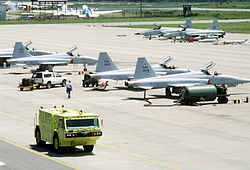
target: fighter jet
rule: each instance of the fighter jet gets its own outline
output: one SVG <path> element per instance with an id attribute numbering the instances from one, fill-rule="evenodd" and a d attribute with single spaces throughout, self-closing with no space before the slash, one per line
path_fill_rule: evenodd
<path id="1" fill-rule="evenodd" d="M 77 48 L 75 46 L 66 53 L 58 53 L 47 55 L 39 56 L 35 56 L 31 55 L 23 45 L 21 42 L 17 42 L 16 41 L 12 59 L 7 60 L 7 62 L 11 64 L 15 64 L 20 66 L 31 65 L 39 65 L 39 70 L 48 70 L 52 71 L 53 70 L 53 66 L 58 65 L 77 64 L 83 64 L 85 68 L 85 70 L 87 65 L 93 65 L 97 63 L 97 59 L 91 57 L 83 56 L 76 56 L 78 57 L 73 56 L 72 52 Z"/>
<path id="2" fill-rule="evenodd" d="M 183 87 L 190 86 L 210 84 L 219 85 L 227 87 L 235 87 L 239 84 L 248 83 L 250 82 L 250 79 L 235 77 L 233 76 L 220 74 L 216 72 L 214 74 L 210 74 L 208 70 L 212 68 L 215 64 L 212 62 L 209 64 L 204 66 L 201 70 L 202 71 L 195 71 L 184 73 L 172 75 L 162 76 L 157 76 L 156 74 L 150 65 L 145 58 L 138 58 L 138 59 L 135 72 L 134 80 L 128 82 L 128 86 L 148 90 L 146 89 L 161 88 L 166 88 L 166 95 L 171 95 L 171 93 L 176 93 L 179 94 L 183 88 Z M 170 88 L 172 88 L 172 92 L 170 90 Z"/>
<path id="3" fill-rule="evenodd" d="M 223 38 L 225 34 L 225 32 L 224 31 L 219 29 L 219 26 L 217 20 L 214 20 L 213 22 L 208 29 L 199 29 L 189 28 L 185 28 L 181 30 L 180 29 L 175 31 L 165 31 L 161 36 L 168 38 L 174 39 L 174 41 L 178 38 L 176 37 L 181 37 L 180 41 L 181 40 L 185 40 L 190 42 L 195 41 L 204 40 L 211 39 L 215 40 L 213 42 L 217 39 L 221 37 Z M 212 40 L 208 41 L 211 42 L 211 41 Z M 202 42 L 204 41 L 200 41 Z"/>
<path id="4" fill-rule="evenodd" d="M 66 4 L 63 4 L 59 9 L 58 11 L 54 11 L 53 13 L 54 15 L 65 16 L 63 15 L 70 16 L 77 16 L 79 18 L 91 18 L 100 17 L 98 16 L 111 13 L 115 13 L 123 11 L 121 10 L 117 10 L 101 11 L 97 11 L 93 9 L 88 7 L 87 5 L 83 5 L 82 8 L 68 8 Z"/>
<path id="5" fill-rule="evenodd" d="M 175 33 L 183 30 L 184 29 L 189 28 L 193 28 L 192 24 L 190 19 L 187 19 L 184 25 L 181 25 L 182 28 L 178 28 L 166 27 L 162 27 L 158 24 L 155 24 L 156 28 L 148 30 L 141 32 L 135 33 L 135 35 L 143 35 L 145 37 L 149 37 L 149 41 L 150 40 L 152 39 L 152 35 L 163 35 L 169 33 Z"/>
<path id="6" fill-rule="evenodd" d="M 33 42 L 29 41 L 24 44 L 24 45 L 31 55 L 37 56 L 40 55 L 44 55 L 53 54 L 52 52 L 40 50 L 34 49 L 35 48 L 29 49 L 28 46 Z M 6 49 L 0 49 L 0 58 L 11 58 L 13 54 L 14 48 L 10 48 Z"/>
<path id="7" fill-rule="evenodd" d="M 218 23 L 217 19 L 216 21 L 215 19 L 208 29 L 186 29 L 185 32 L 186 36 L 190 38 L 206 36 L 206 37 L 209 36 L 217 36 L 219 38 L 223 38 L 225 34 L 225 31 L 221 30 L 220 29 Z"/>
<path id="8" fill-rule="evenodd" d="M 105 80 L 105 81 L 116 80 L 129 80 L 134 78 L 135 70 L 135 68 L 122 69 L 118 69 L 116 65 L 115 65 L 110 57 L 106 52 L 102 52 L 99 56 L 98 63 L 96 69 L 96 73 L 92 74 L 91 73 L 91 78 Z M 159 63 L 159 65 L 152 66 L 153 70 L 155 71 L 157 75 L 167 75 L 183 73 L 191 71 L 188 69 L 184 69 L 173 66 L 167 66 L 167 65 L 173 58 L 169 56 L 170 57 L 165 58 L 162 62 Z"/>

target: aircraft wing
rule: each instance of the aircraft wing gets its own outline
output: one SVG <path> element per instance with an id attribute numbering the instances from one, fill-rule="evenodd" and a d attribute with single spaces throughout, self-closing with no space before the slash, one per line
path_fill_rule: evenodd
<path id="1" fill-rule="evenodd" d="M 71 63 L 71 59 L 67 59 L 53 58 L 45 58 L 29 57 L 25 57 L 27 58 L 23 58 L 13 59 L 7 60 L 7 62 L 17 64 L 34 65 L 39 65 L 44 64 L 48 65 L 51 64 L 49 65 L 63 64 L 67 64 Z"/>

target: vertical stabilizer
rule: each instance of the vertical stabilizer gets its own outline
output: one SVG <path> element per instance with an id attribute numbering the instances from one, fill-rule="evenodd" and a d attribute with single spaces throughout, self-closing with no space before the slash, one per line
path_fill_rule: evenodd
<path id="1" fill-rule="evenodd" d="M 31 57 L 31 54 L 27 51 L 26 47 L 23 47 L 25 46 L 21 43 L 23 42 L 16 42 L 15 44 L 12 58 L 18 58 Z"/>
<path id="2" fill-rule="evenodd" d="M 145 78 L 154 77 L 156 76 L 156 73 L 154 71 L 151 66 L 146 59 L 147 58 L 142 57 L 144 58 L 138 58 L 135 72 L 134 79 L 141 79 Z"/>
<path id="3" fill-rule="evenodd" d="M 118 70 L 118 69 L 114 63 L 113 62 L 109 55 L 108 56 L 107 52 L 101 52 L 99 55 L 98 62 L 96 68 L 96 72 L 102 72 L 109 71 Z"/>
<path id="4" fill-rule="evenodd" d="M 187 19 L 185 23 L 182 27 L 185 28 L 193 28 L 191 19 Z"/>
<path id="5" fill-rule="evenodd" d="M 210 25 L 209 30 L 220 30 L 219 25 L 217 20 L 214 20 L 212 24 Z"/>

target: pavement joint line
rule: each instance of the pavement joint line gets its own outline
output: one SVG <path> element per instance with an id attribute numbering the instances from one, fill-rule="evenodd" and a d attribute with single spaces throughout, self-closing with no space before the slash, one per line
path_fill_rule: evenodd
<path id="1" fill-rule="evenodd" d="M 177 170 L 179 169 L 175 168 L 174 168 L 162 163 L 157 162 L 143 157 L 138 155 L 126 152 L 112 147 L 104 144 L 98 143 L 97 143 L 98 145 L 112 150 L 118 152 L 122 153 L 126 155 L 140 159 L 155 164 L 159 165 L 163 167 L 167 167 L 168 169 Z M 16 146 L 32 152 L 47 158 L 55 161 L 62 164 L 70 167 L 74 169 L 78 169 L 66 163 L 60 161 L 51 157 L 45 155 L 38 152 L 22 146 L 9 141 L 5 140 L 1 138 L 0 139 L 1 140 L 14 145 Z M 0 111 L 0 115 L 1 114 L 17 119 L 24 121 L 30 124 L 34 124 L 33 122 L 10 114 L 6 113 Z"/>
<path id="2" fill-rule="evenodd" d="M 162 163 L 157 162 L 146 158 L 135 154 L 130 153 L 114 148 L 104 144 L 98 143 L 97 144 L 101 146 L 112 150 L 118 152 L 122 153 L 126 155 L 140 159 L 151 163 L 159 165 L 163 167 L 167 167 L 168 169 L 177 170 L 179 169 L 175 168 L 174 168 Z"/>
<path id="3" fill-rule="evenodd" d="M 54 161 L 58 163 L 74 169 L 78 170 L 80 169 L 73 166 L 61 161 L 51 157 L 43 154 L 39 152 L 28 148 L 15 143 L 5 139 L 1 138 L 0 139 L 0 140 L 9 144 L 13 145 L 17 147 L 33 153 L 48 159 Z"/>

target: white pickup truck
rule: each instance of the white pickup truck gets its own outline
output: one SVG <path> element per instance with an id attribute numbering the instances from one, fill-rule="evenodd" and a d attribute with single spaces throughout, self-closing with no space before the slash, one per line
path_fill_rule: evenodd
<path id="1" fill-rule="evenodd" d="M 40 86 L 47 86 L 45 87 L 50 88 L 55 85 L 62 85 L 60 86 L 65 87 L 66 85 L 67 78 L 62 76 L 59 74 L 55 72 L 35 72 L 32 76 L 32 81 L 33 79 L 35 83 L 38 84 L 37 88 L 40 88 Z"/>

